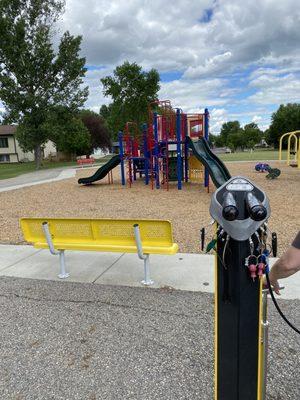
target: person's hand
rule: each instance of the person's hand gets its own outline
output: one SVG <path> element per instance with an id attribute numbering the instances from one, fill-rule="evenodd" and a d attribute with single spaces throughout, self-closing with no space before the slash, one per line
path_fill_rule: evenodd
<path id="1" fill-rule="evenodd" d="M 271 285 L 272 288 L 274 292 L 278 295 L 280 295 L 280 288 L 278 280 L 274 280 L 269 276 L 270 281 Z M 263 288 L 265 289 L 269 288 L 268 287 L 267 281 L 265 275 L 263 278 Z"/>

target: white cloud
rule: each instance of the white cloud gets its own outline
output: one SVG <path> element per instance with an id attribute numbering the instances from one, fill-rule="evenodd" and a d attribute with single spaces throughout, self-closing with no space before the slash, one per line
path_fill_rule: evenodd
<path id="1" fill-rule="evenodd" d="M 88 70 L 84 79 L 83 85 L 89 87 L 89 97 L 84 107 L 92 109 L 98 112 L 101 105 L 105 104 L 109 104 L 111 100 L 109 97 L 104 97 L 102 90 L 102 86 L 100 80 L 102 77 L 112 74 L 112 69 L 108 68 L 103 68 L 101 69 Z"/>
<path id="2" fill-rule="evenodd" d="M 282 103 L 295 102 L 299 102 L 300 96 L 299 97 L 300 89 L 300 80 L 293 74 L 288 74 L 284 76 L 280 76 L 268 75 L 263 74 L 250 82 L 250 86 L 259 89 L 256 93 L 249 97 L 249 100 L 256 104 L 271 104 L 278 105 Z"/>
<path id="3" fill-rule="evenodd" d="M 270 117 L 268 116 L 254 115 L 251 122 L 252 122 L 256 123 L 261 130 L 264 131 L 269 127 L 270 119 Z"/>
<path id="4" fill-rule="evenodd" d="M 160 73 L 174 71 L 181 72 L 182 78 L 168 82 L 162 82 L 159 94 L 162 99 L 170 99 L 174 105 L 188 112 L 197 112 L 205 107 L 209 107 L 211 112 L 211 131 L 217 133 L 223 123 L 229 120 L 238 119 L 243 124 L 253 121 L 265 127 L 269 124 L 271 111 L 276 109 L 282 103 L 299 101 L 300 83 L 300 55 L 299 51 L 300 33 L 300 15 L 299 0 L 257 0 L 253 1 L 227 0 L 174 0 L 170 2 L 163 0 L 66 0 L 66 11 L 59 25 L 61 32 L 67 29 L 73 34 L 83 35 L 82 54 L 87 58 L 87 65 L 99 67 L 88 71 L 84 81 L 90 87 L 90 96 L 85 106 L 97 111 L 102 104 L 108 104 L 111 99 L 103 97 L 100 78 L 111 73 L 116 66 L 126 60 L 142 65 L 144 69 L 157 68 Z M 210 19 L 205 21 L 202 17 L 210 15 Z"/>
<path id="5" fill-rule="evenodd" d="M 286 0 L 283 4 L 273 0 L 260 0 L 242 3 L 238 0 L 225 0 L 218 2 L 211 0 L 191 0 L 188 4 L 183 0 L 175 0 L 171 3 L 161 0 L 148 1 L 144 0 L 87 0 L 83 2 L 76 0 L 67 0 L 66 11 L 62 26 L 74 33 L 84 35 L 83 48 L 89 63 L 95 64 L 120 62 L 126 58 L 148 65 L 169 69 L 178 68 L 185 71 L 189 77 L 217 71 L 229 72 L 238 63 L 258 62 L 263 58 L 294 54 L 300 37 L 298 26 L 300 20 L 297 0 Z M 208 8 L 213 10 L 212 20 L 208 23 L 199 23 Z"/>
<path id="6" fill-rule="evenodd" d="M 266 76 L 273 76 L 275 75 L 280 76 L 291 73 L 296 73 L 300 71 L 300 59 L 298 63 L 298 61 L 289 62 L 285 61 L 283 66 L 282 67 L 283 60 L 277 60 L 277 62 L 276 63 L 274 59 L 273 62 L 273 67 L 259 67 L 252 72 L 249 76 L 249 80 L 253 80 L 263 75 Z"/>
<path id="7" fill-rule="evenodd" d="M 60 26 L 62 30 L 69 29 L 71 33 L 83 35 L 82 54 L 86 56 L 88 65 L 105 66 L 105 70 L 89 71 L 85 81 L 90 85 L 90 96 L 86 106 L 97 108 L 110 100 L 103 97 L 99 81 L 100 77 L 112 71 L 115 66 L 126 60 L 138 62 L 145 69 L 156 68 L 161 72 L 178 71 L 182 72 L 182 78 L 161 85 L 160 96 L 172 100 L 173 104 L 187 111 L 198 111 L 199 107 L 207 106 L 212 108 L 211 126 L 217 130 L 222 120 L 242 117 L 242 123 L 249 122 L 256 116 L 261 116 L 260 125 L 268 125 L 270 108 L 275 110 L 281 102 L 299 101 L 300 78 L 300 54 L 298 50 L 300 38 L 300 12 L 298 0 L 286 0 L 282 3 L 275 0 L 258 0 L 254 1 L 226 0 L 219 1 L 211 0 L 175 0 L 171 3 L 163 0 L 71 0 L 67 0 L 66 12 Z M 236 107 L 236 112 L 227 112 L 226 107 L 230 103 Z M 260 113 L 259 107 L 269 105 L 269 109 Z M 211 14 L 211 20 L 203 22 L 203 16 Z M 216 113 L 220 109 L 222 117 Z"/>
<path id="8" fill-rule="evenodd" d="M 223 124 L 229 120 L 229 118 L 227 110 L 223 108 L 218 108 L 220 109 L 213 108 L 210 113 L 210 132 L 214 134 L 218 134 L 220 131 Z"/>
<path id="9" fill-rule="evenodd" d="M 295 52 L 295 47 L 299 39 L 300 35 L 298 27 L 299 21 L 299 9 L 297 0 L 287 0 L 284 2 L 279 2 L 275 0 L 257 0 L 254 2 L 241 2 L 238 0 L 226 0 L 219 3 L 219 5 L 216 9 L 214 21 L 209 28 L 212 40 L 210 45 L 225 49 L 232 52 L 232 61 L 235 62 L 251 63 L 260 61 L 264 57 L 289 55 Z"/>
<path id="10" fill-rule="evenodd" d="M 213 5 L 213 0 L 190 0 L 187 8 L 185 0 L 175 0 L 171 4 L 162 0 L 147 1 L 133 0 L 116 0 L 112 1 L 104 0 L 87 0 L 83 2 L 76 0 L 67 0 L 66 11 L 62 26 L 74 33 L 84 35 L 83 52 L 87 57 L 88 63 L 97 64 L 118 63 L 125 59 L 134 60 L 146 66 L 151 66 L 168 69 L 178 68 L 183 69 L 191 60 L 198 57 L 200 49 L 196 52 L 194 46 L 202 42 L 203 30 L 198 20 L 203 16 L 205 10 Z M 205 52 L 205 45 L 201 46 Z"/>
<path id="11" fill-rule="evenodd" d="M 252 119 L 252 122 L 257 123 L 259 123 L 262 119 L 262 117 L 258 115 L 254 115 Z"/>
<path id="12" fill-rule="evenodd" d="M 225 52 L 226 53 L 216 55 L 206 60 L 205 61 L 204 65 L 196 66 L 197 67 L 191 66 L 188 67 L 184 74 L 184 77 L 189 78 L 197 78 L 210 73 L 221 72 L 226 64 L 231 58 L 233 54 L 229 51 Z"/>
<path id="13" fill-rule="evenodd" d="M 226 81 L 220 79 L 204 80 L 196 82 L 192 80 L 186 80 L 182 79 L 160 84 L 162 85 L 159 94 L 160 98 L 170 99 L 173 105 L 181 108 L 186 112 L 199 112 L 199 109 L 204 109 L 205 107 L 216 106 L 221 106 L 227 103 L 230 100 L 225 98 L 221 95 Z"/>
<path id="14" fill-rule="evenodd" d="M 228 111 L 228 109 L 224 108 L 213 108 L 210 112 L 210 129 L 211 133 L 215 134 L 219 134 L 220 131 L 223 124 L 229 121 L 237 120 L 241 122 L 242 127 L 250 122 L 254 122 L 258 124 L 259 128 L 264 132 L 269 126 L 270 120 L 270 116 L 266 109 L 262 108 L 258 108 L 258 109 L 254 111 L 250 111 L 240 112 L 236 113 Z M 259 115 L 256 113 L 258 112 L 262 113 Z"/>

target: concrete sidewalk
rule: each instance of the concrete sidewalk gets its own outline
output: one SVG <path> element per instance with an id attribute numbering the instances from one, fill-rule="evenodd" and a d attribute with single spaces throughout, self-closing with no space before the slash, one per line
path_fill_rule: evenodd
<path id="1" fill-rule="evenodd" d="M 70 277 L 62 281 L 108 285 L 140 287 L 143 276 L 143 263 L 136 254 L 107 253 L 66 251 L 66 264 Z M 154 281 L 153 288 L 169 287 L 173 289 L 212 293 L 214 289 L 214 255 L 179 253 L 173 256 L 150 255 L 150 265 L 151 277 Z M 30 246 L 0 245 L 0 276 L 14 277 L 58 281 L 59 261 L 58 257 L 51 255 L 48 250 L 37 250 Z M 285 288 L 282 292 L 282 299 L 300 299 L 300 274 L 297 274 L 283 281 Z M 271 259 L 270 264 L 274 263 L 275 259 Z"/>
<path id="2" fill-rule="evenodd" d="M 41 170 L 23 174 L 13 178 L 0 180 L 0 193 L 3 192 L 19 189 L 26 187 L 33 186 L 46 183 L 49 183 L 62 180 L 72 178 L 76 176 L 76 171 L 84 169 L 85 170 L 99 168 L 105 164 L 104 162 L 98 162 L 93 165 L 94 166 L 75 167 L 74 168 L 68 167 L 57 168 Z M 91 171 L 86 174 L 90 175 Z"/>
<path id="3" fill-rule="evenodd" d="M 6 179 L 0 181 L 0 193 L 3 192 L 19 189 L 40 184 L 53 182 L 74 177 L 76 174 L 76 168 L 56 168 L 50 169 L 37 171 L 21 175 L 14 178 Z"/>

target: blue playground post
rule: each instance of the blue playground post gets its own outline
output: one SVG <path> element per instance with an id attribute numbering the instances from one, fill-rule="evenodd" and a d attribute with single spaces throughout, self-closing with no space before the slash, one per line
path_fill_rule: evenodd
<path id="1" fill-rule="evenodd" d="M 149 158 L 147 142 L 147 125 L 148 124 L 144 123 L 142 128 L 143 132 L 143 150 L 145 161 L 145 184 L 148 185 L 149 183 Z"/>
<path id="2" fill-rule="evenodd" d="M 189 150 L 187 140 L 188 124 L 187 120 L 187 116 L 185 113 L 184 118 L 184 127 L 185 131 L 184 142 L 184 149 L 185 167 L 185 182 L 188 182 L 188 168 L 189 170 L 188 161 L 188 152 Z"/>
<path id="3" fill-rule="evenodd" d="M 181 118 L 180 109 L 176 109 L 176 130 L 177 158 L 177 172 L 178 186 L 178 190 L 182 190 L 182 170 L 181 166 L 182 166 L 181 146 Z"/>
<path id="4" fill-rule="evenodd" d="M 154 118 L 154 137 L 155 143 L 154 152 L 155 172 L 156 188 L 158 189 L 160 188 L 159 175 L 159 164 L 158 159 L 159 153 L 158 134 L 158 127 L 157 112 L 156 112 L 153 114 Z"/>
<path id="5" fill-rule="evenodd" d="M 209 138 L 209 112 L 207 108 L 205 108 L 204 126 L 204 137 L 207 141 Z M 204 185 L 205 187 L 209 187 L 209 173 L 207 168 L 205 167 Z"/>
<path id="6" fill-rule="evenodd" d="M 122 131 L 119 131 L 118 134 L 119 146 L 120 156 L 121 164 L 120 162 L 121 172 L 121 179 L 123 187 L 126 184 L 125 177 L 124 157 L 123 142 L 123 135 Z"/>

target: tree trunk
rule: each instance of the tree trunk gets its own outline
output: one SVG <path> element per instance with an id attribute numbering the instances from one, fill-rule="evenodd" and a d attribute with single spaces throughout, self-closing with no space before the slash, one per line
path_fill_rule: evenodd
<path id="1" fill-rule="evenodd" d="M 36 170 L 40 169 L 42 160 L 42 149 L 40 145 L 37 145 L 34 150 L 34 155 L 36 167 Z"/>

